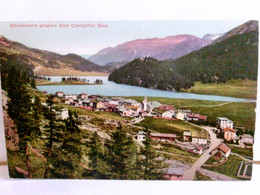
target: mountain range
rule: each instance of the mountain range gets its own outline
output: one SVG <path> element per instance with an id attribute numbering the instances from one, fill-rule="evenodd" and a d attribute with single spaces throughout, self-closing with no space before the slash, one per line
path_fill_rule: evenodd
<path id="1" fill-rule="evenodd" d="M 214 36 L 209 34 L 204 38 L 199 38 L 193 35 L 184 34 L 182 35 L 170 36 L 163 38 L 139 39 L 127 42 L 119 45 L 115 47 L 109 47 L 104 49 L 100 51 L 96 54 L 88 58 L 88 60 L 101 65 L 105 65 L 112 62 L 132 61 L 133 59 L 147 56 L 155 58 L 159 60 L 174 59 L 178 58 L 191 52 L 199 49 L 213 42 L 214 40 Z"/>

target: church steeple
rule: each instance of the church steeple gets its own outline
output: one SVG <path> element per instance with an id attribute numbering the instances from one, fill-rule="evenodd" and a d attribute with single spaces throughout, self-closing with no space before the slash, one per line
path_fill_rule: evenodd
<path id="1" fill-rule="evenodd" d="M 146 95 L 142 103 L 142 110 L 147 111 L 147 98 Z"/>

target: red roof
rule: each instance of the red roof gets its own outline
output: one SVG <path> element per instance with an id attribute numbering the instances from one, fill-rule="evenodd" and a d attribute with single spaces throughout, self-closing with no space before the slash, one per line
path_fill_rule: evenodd
<path id="1" fill-rule="evenodd" d="M 81 95 L 88 95 L 85 93 L 81 93 Z"/>
<path id="2" fill-rule="evenodd" d="M 201 150 L 203 149 L 201 148 L 203 147 L 199 146 L 197 147 L 196 148 L 196 149 Z"/>
<path id="3" fill-rule="evenodd" d="M 159 109 L 164 110 L 169 110 L 167 111 L 171 110 L 175 110 L 175 109 L 174 105 L 162 105 L 158 107 Z"/>
<path id="4" fill-rule="evenodd" d="M 177 137 L 176 134 L 172 134 L 160 133 L 151 133 L 151 136 L 154 137 L 162 137 L 175 138 Z"/>
<path id="5" fill-rule="evenodd" d="M 218 145 L 214 150 L 218 149 L 224 152 L 225 153 L 226 153 L 231 150 L 226 144 L 222 143 L 223 144 Z"/>
<path id="6" fill-rule="evenodd" d="M 64 93 L 62 91 L 58 91 L 55 93 Z"/>
<path id="7" fill-rule="evenodd" d="M 199 118 L 200 115 L 195 113 L 189 113 L 188 112 L 187 117 L 192 118 Z"/>
<path id="8" fill-rule="evenodd" d="M 199 119 L 202 120 L 207 120 L 207 116 L 205 115 L 199 115 Z"/>
<path id="9" fill-rule="evenodd" d="M 236 133 L 236 130 L 232 129 L 228 127 L 224 129 L 223 128 L 223 132 L 231 131 L 232 132 Z"/>

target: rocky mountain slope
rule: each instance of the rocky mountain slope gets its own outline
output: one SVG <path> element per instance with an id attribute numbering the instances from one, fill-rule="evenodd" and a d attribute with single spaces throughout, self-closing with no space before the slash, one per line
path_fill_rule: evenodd
<path id="1" fill-rule="evenodd" d="M 114 47 L 105 48 L 89 58 L 87 59 L 95 63 L 102 65 L 112 62 L 132 61 L 133 59 L 147 56 L 155 58 L 158 60 L 175 59 L 187 54 L 191 52 L 199 49 L 209 44 L 214 40 L 208 39 L 199 38 L 195 36 L 186 34 L 186 35 L 169 36 L 164 38 L 141 39 L 130 41 Z"/>
<path id="2" fill-rule="evenodd" d="M 253 31 L 258 31 L 258 21 L 252 20 L 249 21 L 229 31 L 222 36 L 217 39 L 212 43 L 214 44 L 220 42 L 231 37 L 235 35 L 237 35 Z"/>
<path id="3" fill-rule="evenodd" d="M 31 48 L 28 47 L 22 44 L 8 39 L 0 35 L 0 56 L 11 57 L 11 56 L 21 60 L 24 63 L 31 67 L 32 69 L 37 70 L 44 68 L 55 69 L 67 69 L 85 71 L 106 72 L 110 72 L 115 68 L 111 67 L 103 67 L 91 62 L 80 56 L 73 54 L 62 55 L 52 52 Z"/>

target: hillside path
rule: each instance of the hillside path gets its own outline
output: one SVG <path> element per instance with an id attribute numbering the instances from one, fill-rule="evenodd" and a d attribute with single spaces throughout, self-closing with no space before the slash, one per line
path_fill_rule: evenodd
<path id="1" fill-rule="evenodd" d="M 215 133 L 213 133 L 210 129 L 210 127 L 200 127 L 206 130 L 209 134 L 210 136 L 210 140 L 211 140 L 209 149 L 204 152 L 196 162 L 192 165 L 190 169 L 185 170 L 184 173 L 183 179 L 186 180 L 194 180 L 196 171 L 211 157 L 210 152 L 221 143 L 221 140 L 217 138 Z"/>

